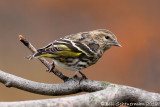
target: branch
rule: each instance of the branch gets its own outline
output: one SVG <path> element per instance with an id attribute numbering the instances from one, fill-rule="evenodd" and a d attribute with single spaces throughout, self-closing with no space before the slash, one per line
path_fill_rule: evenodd
<path id="1" fill-rule="evenodd" d="M 81 92 L 92 92 L 104 89 L 109 83 L 105 82 L 102 82 L 90 80 L 83 80 L 79 85 L 80 78 L 79 78 L 75 76 L 74 78 L 70 79 L 64 83 L 58 84 L 50 84 L 40 83 L 32 81 L 25 79 L 22 78 L 8 73 L 6 73 L 0 70 L 0 82 L 4 84 L 7 87 L 13 87 L 30 92 L 45 95 L 55 96 L 66 95 L 73 94 Z"/>
<path id="2" fill-rule="evenodd" d="M 36 93 L 46 95 L 64 95 L 71 94 L 83 91 L 89 92 L 93 92 L 92 93 L 85 94 L 76 96 L 60 98 L 53 99 L 37 100 L 28 101 L 14 102 L 0 102 L 0 105 L 4 107 L 11 107 L 9 106 L 16 107 L 28 107 L 41 106 L 46 107 L 59 106 L 64 107 L 71 106 L 90 107 L 107 106 L 118 106 L 122 105 L 133 106 L 133 104 L 144 106 L 149 105 L 147 106 L 153 107 L 157 106 L 158 107 L 160 106 L 160 94 L 148 92 L 143 90 L 127 86 L 118 85 L 106 82 L 88 80 L 82 81 L 79 85 L 79 83 L 78 79 L 75 79 L 76 77 L 73 78 L 64 83 L 60 84 L 48 84 L 35 82 L 18 77 L 11 74 L 6 73 L 2 71 L 0 71 L 0 82 L 4 84 L 8 87 L 13 87 L 28 91 L 34 93 Z M 97 91 L 100 90 L 102 91 Z"/>

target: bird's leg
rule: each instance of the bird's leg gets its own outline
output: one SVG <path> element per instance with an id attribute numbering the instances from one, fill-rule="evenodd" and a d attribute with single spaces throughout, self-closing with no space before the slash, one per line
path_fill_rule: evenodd
<path id="1" fill-rule="evenodd" d="M 55 67 L 55 65 L 53 61 L 52 64 L 51 62 L 47 71 L 47 72 L 51 73 L 49 72 L 53 72 L 52 71 Z"/>
<path id="2" fill-rule="evenodd" d="M 82 75 L 82 79 L 88 79 L 81 71 L 77 71 Z"/>
<path id="3" fill-rule="evenodd" d="M 78 71 L 82 76 L 79 82 L 79 86 L 80 84 L 80 82 L 84 79 L 89 79 L 80 71 Z"/>

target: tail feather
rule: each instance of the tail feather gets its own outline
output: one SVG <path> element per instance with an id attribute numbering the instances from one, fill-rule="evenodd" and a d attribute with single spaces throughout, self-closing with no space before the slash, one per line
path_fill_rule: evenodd
<path id="1" fill-rule="evenodd" d="M 31 60 L 37 58 L 39 58 L 42 54 L 38 52 L 36 53 L 35 53 L 31 55 L 25 57 L 26 59 Z"/>
<path id="2" fill-rule="evenodd" d="M 31 60 L 35 58 L 33 53 L 32 55 L 26 56 L 25 59 Z"/>

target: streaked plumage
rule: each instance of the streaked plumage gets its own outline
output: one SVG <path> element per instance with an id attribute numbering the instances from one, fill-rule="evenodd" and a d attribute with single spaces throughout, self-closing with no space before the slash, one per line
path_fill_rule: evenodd
<path id="1" fill-rule="evenodd" d="M 54 41 L 49 44 L 45 47 L 41 48 L 42 49 L 37 50 L 38 52 L 34 54 L 30 57 L 30 59 L 34 58 L 47 57 L 52 58 L 55 64 L 63 68 L 75 71 L 79 71 L 82 69 L 92 65 L 96 63 L 101 57 L 105 51 L 113 46 L 120 46 L 120 45 L 117 41 L 117 39 L 115 35 L 111 32 L 109 30 L 101 29 L 97 29 L 99 30 L 95 30 L 87 32 L 82 32 L 75 34 L 69 35 Z"/>

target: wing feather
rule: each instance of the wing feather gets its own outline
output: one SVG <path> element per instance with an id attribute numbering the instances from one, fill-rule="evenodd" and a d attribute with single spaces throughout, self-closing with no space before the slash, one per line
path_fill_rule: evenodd
<path id="1" fill-rule="evenodd" d="M 50 44 L 45 47 L 38 50 L 38 53 L 35 54 L 35 57 L 39 56 L 40 57 L 54 57 L 52 58 L 57 57 L 79 57 L 82 53 L 89 57 L 90 57 L 94 55 L 94 50 L 93 52 L 91 48 L 86 45 L 78 41 L 75 41 L 67 39 L 60 38 L 59 40 L 55 40 L 54 42 Z"/>

